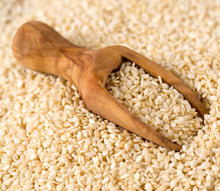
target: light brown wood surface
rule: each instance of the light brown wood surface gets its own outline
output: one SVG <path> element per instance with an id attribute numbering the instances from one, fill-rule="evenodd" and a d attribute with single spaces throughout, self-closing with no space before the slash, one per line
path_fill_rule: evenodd
<path id="1" fill-rule="evenodd" d="M 146 139 L 169 149 L 180 150 L 181 146 L 172 142 L 157 132 L 149 125 L 145 123 L 135 116 L 112 96 L 107 91 L 104 87 L 109 74 L 114 70 L 118 69 L 124 60 L 127 59 L 135 63 L 146 70 L 150 74 L 155 77 L 159 76 L 168 84 L 176 88 L 197 110 L 202 117 L 206 112 L 204 106 L 192 90 L 174 75 L 159 65 L 132 50 L 122 46 L 112 46 L 95 50 L 81 48 L 73 44 L 64 38 L 51 27 L 39 21 L 31 21 L 22 25 L 17 31 L 13 40 L 12 47 L 14 55 L 23 66 L 36 71 L 48 73 L 60 76 L 74 84 L 80 93 L 88 109 L 108 120 Z"/>

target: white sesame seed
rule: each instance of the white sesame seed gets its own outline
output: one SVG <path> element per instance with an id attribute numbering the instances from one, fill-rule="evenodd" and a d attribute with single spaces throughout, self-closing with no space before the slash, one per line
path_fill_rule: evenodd
<path id="1" fill-rule="evenodd" d="M 220 5 L 218 0 L 209 0 L 202 3 L 198 0 L 176 2 L 165 0 L 149 1 L 141 0 L 137 1 L 97 0 L 67 0 L 63 1 L 53 0 L 23 1 L 11 0 L 0 0 L 1 9 L 0 78 L 0 182 L 1 190 L 113 190 L 156 190 L 160 191 L 169 190 L 220 190 L 219 181 L 220 152 L 219 147 L 220 134 L 219 129 L 220 123 L 219 119 L 220 105 L 220 63 L 219 54 L 220 46 L 218 42 L 219 32 L 219 11 Z M 111 45 L 125 45 L 163 66 L 182 80 L 199 96 L 208 110 L 203 122 L 195 110 L 181 94 L 158 76 L 152 77 L 149 73 L 132 61 L 124 61 L 118 71 L 112 72 L 108 78 L 106 88 L 113 96 L 138 117 L 174 142 L 178 142 L 182 147 L 180 152 L 170 151 L 140 137 L 122 129 L 88 110 L 75 86 L 60 77 L 31 71 L 19 65 L 12 53 L 11 46 L 13 36 L 18 27 L 29 20 L 39 20 L 51 25 L 68 40 L 77 45 L 88 48 L 96 49 Z M 108 114 L 113 115 L 110 110 Z"/>

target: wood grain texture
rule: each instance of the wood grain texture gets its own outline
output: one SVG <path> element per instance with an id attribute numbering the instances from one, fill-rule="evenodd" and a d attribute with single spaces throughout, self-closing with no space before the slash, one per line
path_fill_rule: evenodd
<path id="1" fill-rule="evenodd" d="M 17 30 L 13 40 L 12 47 L 14 55 L 21 64 L 26 67 L 33 70 L 52 74 L 60 76 L 74 84 L 80 93 L 88 109 L 108 120 L 146 139 L 169 149 L 180 150 L 181 146 L 172 142 L 157 132 L 149 125 L 145 123 L 135 116 L 112 96 L 107 91 L 104 87 L 109 74 L 114 70 L 118 69 L 124 59 L 127 59 L 135 63 L 146 70 L 150 74 L 155 77 L 159 76 L 168 84 L 176 88 L 197 110 L 202 117 L 206 113 L 205 108 L 196 95 L 180 80 L 174 75 L 159 65 L 132 50 L 122 46 L 112 46 L 95 50 L 81 48 L 73 44 L 64 38 L 51 27 L 39 21 L 31 21 L 24 24 Z"/>

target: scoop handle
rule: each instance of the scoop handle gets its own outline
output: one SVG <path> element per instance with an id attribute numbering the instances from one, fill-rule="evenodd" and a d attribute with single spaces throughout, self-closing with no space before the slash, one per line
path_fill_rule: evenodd
<path id="1" fill-rule="evenodd" d="M 38 21 L 31 21 L 22 25 L 17 31 L 14 37 L 12 44 L 12 49 L 14 55 L 20 63 L 27 68 L 37 71 L 63 76 L 61 71 L 69 65 L 70 61 L 67 54 L 71 52 L 72 56 L 82 53 L 85 49 L 73 44 L 63 37 L 57 32 L 53 28 L 46 24 Z"/>

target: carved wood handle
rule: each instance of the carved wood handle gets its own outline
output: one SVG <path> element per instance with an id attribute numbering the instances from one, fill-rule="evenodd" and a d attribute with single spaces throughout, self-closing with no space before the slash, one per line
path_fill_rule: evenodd
<path id="1" fill-rule="evenodd" d="M 73 44 L 67 40 L 58 33 L 51 27 L 41 22 L 36 21 L 32 21 L 24 24 L 19 28 L 14 37 L 12 45 L 13 52 L 15 57 L 19 60 L 21 64 L 28 68 L 33 70 L 52 74 L 59 75 L 66 78 L 67 77 L 61 72 L 71 60 L 66 58 L 67 54 L 73 56 L 81 54 L 82 52 L 86 50 Z M 77 61 L 79 65 L 80 64 L 78 59 Z"/>

